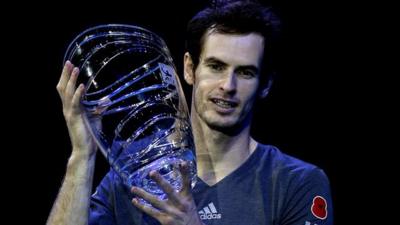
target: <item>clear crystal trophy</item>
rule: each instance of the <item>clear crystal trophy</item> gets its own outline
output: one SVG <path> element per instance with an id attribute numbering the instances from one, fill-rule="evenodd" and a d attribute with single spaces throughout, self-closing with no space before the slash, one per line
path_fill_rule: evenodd
<path id="1" fill-rule="evenodd" d="M 162 199 L 166 198 L 165 194 L 149 176 L 149 172 L 153 170 L 158 171 L 176 190 L 180 190 L 182 186 L 181 176 L 177 165 L 184 161 L 188 162 L 193 187 L 196 179 L 195 152 L 187 105 L 177 73 L 168 49 L 164 41 L 154 33 L 141 27 L 119 24 L 108 24 L 87 29 L 76 37 L 70 44 L 64 56 L 64 63 L 68 60 L 81 70 L 76 84 L 85 83 L 85 89 L 81 103 L 84 113 L 84 119 L 100 150 L 107 159 L 111 167 L 120 176 L 127 187 L 138 186 Z"/>

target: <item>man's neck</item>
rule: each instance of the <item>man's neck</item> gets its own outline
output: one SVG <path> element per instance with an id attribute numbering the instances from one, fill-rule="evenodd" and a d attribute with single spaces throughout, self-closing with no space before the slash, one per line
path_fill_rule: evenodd
<path id="1" fill-rule="evenodd" d="M 199 121 L 199 118 L 194 118 L 192 115 L 192 125 L 196 149 L 197 171 L 200 178 L 209 185 L 213 185 L 221 180 L 242 165 L 255 149 L 258 143 L 250 137 L 250 126 L 245 127 L 234 135 L 225 133 L 211 128 L 205 124 Z"/>

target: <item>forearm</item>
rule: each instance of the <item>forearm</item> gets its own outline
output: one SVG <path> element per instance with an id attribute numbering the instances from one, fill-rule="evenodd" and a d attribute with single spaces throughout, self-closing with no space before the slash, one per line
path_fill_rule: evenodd
<path id="1" fill-rule="evenodd" d="M 95 162 L 95 153 L 91 155 L 86 155 L 79 151 L 73 151 L 73 152 L 68 162 L 66 174 L 57 198 L 54 204 L 47 222 L 47 225 L 65 225 L 69 224 L 78 225 L 86 225 L 88 222 L 89 205 L 92 186 Z"/>

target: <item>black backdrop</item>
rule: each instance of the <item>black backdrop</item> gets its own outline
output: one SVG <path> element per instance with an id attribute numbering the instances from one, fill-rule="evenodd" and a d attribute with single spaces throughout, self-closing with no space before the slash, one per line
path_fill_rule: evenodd
<path id="1" fill-rule="evenodd" d="M 6 66 L 12 71 L 7 73 L 11 80 L 4 85 L 11 90 L 11 100 L 6 102 L 14 110 L 8 110 L 11 126 L 4 127 L 9 135 L 6 141 L 16 146 L 11 155 L 19 159 L 23 172 L 11 173 L 9 182 L 18 184 L 10 187 L 18 191 L 20 199 L 10 204 L 11 211 L 19 213 L 22 209 L 29 214 L 18 219 L 27 219 L 33 224 L 44 224 L 62 181 L 70 149 L 68 134 L 62 115 L 61 104 L 55 88 L 62 68 L 63 55 L 69 43 L 78 33 L 91 26 L 107 23 L 118 23 L 135 24 L 148 28 L 164 38 L 171 51 L 179 74 L 182 74 L 182 56 L 184 52 L 184 32 L 186 23 L 193 14 L 206 3 L 201 0 L 190 0 L 185 2 L 148 0 L 139 2 L 133 1 L 128 2 L 116 1 L 104 3 L 85 3 L 67 2 L 42 4 L 38 3 L 18 6 L 12 17 L 12 26 L 4 28 L 10 39 L 5 46 L 12 62 Z M 348 20 L 348 11 L 342 9 L 347 6 L 325 1 L 290 2 L 274 1 L 264 1 L 273 7 L 283 21 L 283 46 L 280 56 L 281 62 L 271 94 L 256 111 L 252 134 L 257 140 L 278 146 L 282 151 L 314 164 L 324 169 L 331 181 L 336 224 L 343 222 L 347 204 L 341 196 L 350 187 L 340 178 L 343 173 L 357 173 L 345 162 L 360 149 L 353 132 L 363 122 L 357 118 L 359 110 L 353 110 L 365 101 L 358 93 L 357 86 L 359 75 L 353 65 L 352 53 L 357 47 L 353 45 L 354 38 L 349 34 L 354 28 Z M 108 169 L 105 160 L 99 154 L 95 179 L 96 185 Z M 185 85 L 185 90 L 189 96 L 189 88 Z"/>

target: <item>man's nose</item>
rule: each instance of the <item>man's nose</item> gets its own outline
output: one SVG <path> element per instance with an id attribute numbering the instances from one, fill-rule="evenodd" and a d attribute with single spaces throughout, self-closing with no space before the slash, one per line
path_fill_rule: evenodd
<path id="1" fill-rule="evenodd" d="M 220 88 L 224 91 L 231 94 L 236 92 L 237 84 L 237 78 L 235 73 L 233 72 L 230 73 L 226 75 L 226 76 L 221 82 Z"/>

